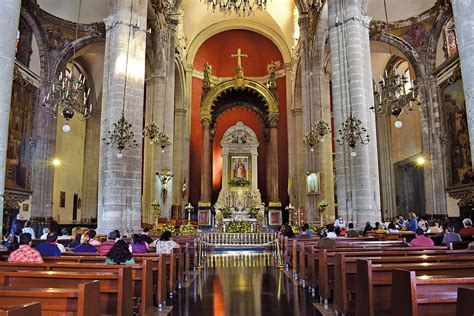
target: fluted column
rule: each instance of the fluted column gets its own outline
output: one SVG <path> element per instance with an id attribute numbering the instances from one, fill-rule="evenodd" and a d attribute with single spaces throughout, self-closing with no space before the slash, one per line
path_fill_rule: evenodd
<path id="1" fill-rule="evenodd" d="M 279 180 L 278 149 L 278 116 L 269 118 L 269 139 L 270 137 L 269 146 L 269 152 L 268 169 L 267 175 L 269 180 L 267 184 L 269 206 L 273 206 L 277 207 L 282 205 L 279 198 Z"/>
<path id="2" fill-rule="evenodd" d="M 471 153 L 472 164 L 474 167 L 474 20 L 471 15 L 474 11 L 474 0 L 452 0 L 452 4 L 456 29 L 457 42 L 458 42 L 461 67 L 466 106 L 467 118 L 469 130 Z"/>
<path id="3" fill-rule="evenodd" d="M 361 227 L 365 221 L 375 222 L 381 220 L 377 145 L 374 113 L 369 109 L 373 104 L 372 75 L 370 50 L 369 31 L 368 27 L 370 20 L 365 14 L 366 8 L 360 7 L 368 3 L 356 0 L 336 0 L 328 2 L 331 57 L 331 65 L 333 89 L 334 118 L 335 128 L 339 129 L 352 112 L 355 117 L 361 120 L 370 137 L 370 142 L 366 145 L 358 144 L 356 150 L 356 157 L 351 156 L 352 151 L 347 144 L 341 145 L 336 145 L 336 178 L 339 215 Z"/>
<path id="4" fill-rule="evenodd" d="M 6 159 L 6 153 L 8 141 L 8 135 L 10 111 L 13 77 L 13 73 L 15 58 L 15 46 L 21 7 L 21 1 L 15 0 L 2 0 L 0 15 L 0 28 L 2 31 L 2 39 L 0 42 L 0 63 L 2 66 L 0 69 L 0 76 L 2 79 L 0 86 L 0 210 L 1 214 L 0 219 L 0 227 L 3 227 L 4 188 L 5 186 Z M 3 234 L 0 231 L 0 236 Z"/>
<path id="5" fill-rule="evenodd" d="M 206 119 L 201 119 L 202 131 L 202 148 L 201 171 L 201 196 L 199 204 L 201 206 L 210 206 L 211 198 L 211 176 L 212 172 L 211 165 L 212 158 L 211 135 L 211 124 L 210 120 Z"/>
<path id="6" fill-rule="evenodd" d="M 143 122 L 144 85 L 145 77 L 145 60 L 147 13 L 147 0 L 112 0 L 107 2 L 109 15 L 106 20 L 106 36 L 103 95 L 101 125 L 101 136 L 113 129 L 113 123 L 118 121 L 121 116 L 123 106 L 125 101 L 125 118 L 132 126 L 138 146 L 134 149 L 125 149 L 121 158 L 117 157 L 117 151 L 114 146 L 105 144 L 102 140 L 100 145 L 99 176 L 98 230 L 102 233 L 117 229 L 124 233 L 135 232 L 141 230 L 141 193 L 142 171 L 142 141 L 141 134 Z"/>

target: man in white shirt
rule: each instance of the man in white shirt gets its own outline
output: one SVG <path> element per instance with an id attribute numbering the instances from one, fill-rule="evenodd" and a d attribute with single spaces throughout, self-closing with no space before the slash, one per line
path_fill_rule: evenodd
<path id="1" fill-rule="evenodd" d="M 50 228 L 43 228 L 43 233 L 40 238 L 41 239 L 46 240 L 47 238 L 47 236 L 50 230 L 48 229 Z"/>

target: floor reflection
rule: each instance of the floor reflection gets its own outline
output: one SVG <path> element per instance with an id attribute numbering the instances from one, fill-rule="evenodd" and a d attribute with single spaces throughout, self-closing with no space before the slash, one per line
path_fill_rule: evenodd
<path id="1" fill-rule="evenodd" d="M 205 267 L 196 277 L 193 283 L 188 287 L 180 291 L 172 301 L 173 307 L 171 315 L 243 315 L 247 316 L 254 315 L 317 315 L 311 296 L 307 295 L 302 288 L 297 286 L 292 279 L 288 278 L 284 271 L 274 268 L 273 254 L 263 253 L 247 253 L 245 254 L 214 254 L 207 257 Z"/>

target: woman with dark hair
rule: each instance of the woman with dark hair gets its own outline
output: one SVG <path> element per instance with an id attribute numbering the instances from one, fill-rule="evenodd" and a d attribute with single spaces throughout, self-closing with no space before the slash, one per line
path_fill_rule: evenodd
<path id="1" fill-rule="evenodd" d="M 172 235 L 170 231 L 164 231 L 158 240 L 155 241 L 154 244 L 156 251 L 156 253 L 161 254 L 168 254 L 172 252 L 174 248 L 180 248 L 179 244 L 172 240 Z"/>
<path id="2" fill-rule="evenodd" d="M 70 248 L 74 248 L 80 245 L 81 244 L 81 240 L 82 234 L 77 234 L 76 233 L 75 238 L 72 242 L 69 243 L 67 247 Z"/>
<path id="3" fill-rule="evenodd" d="M 148 244 L 143 240 L 142 239 L 140 235 L 136 234 L 132 234 L 132 241 L 129 247 L 129 251 L 132 253 L 147 253 L 148 249 Z"/>
<path id="4" fill-rule="evenodd" d="M 107 264 L 134 264 L 135 262 L 132 254 L 129 250 L 128 248 L 128 244 L 123 240 L 118 240 L 112 247 L 106 256 L 107 258 L 105 262 Z"/>

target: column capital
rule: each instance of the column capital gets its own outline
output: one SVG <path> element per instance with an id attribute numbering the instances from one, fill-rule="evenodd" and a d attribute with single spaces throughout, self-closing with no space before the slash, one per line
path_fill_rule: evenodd
<path id="1" fill-rule="evenodd" d="M 273 114 L 269 114 L 268 120 L 268 124 L 270 128 L 276 128 L 278 126 L 279 118 L 279 114 L 277 113 L 271 113 Z"/>
<path id="2" fill-rule="evenodd" d="M 206 117 L 202 117 L 200 120 L 202 128 L 210 129 L 208 128 L 210 128 L 212 121 L 211 123 L 211 118 Z"/>

